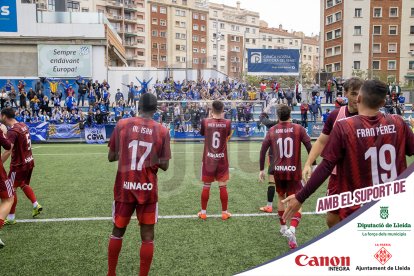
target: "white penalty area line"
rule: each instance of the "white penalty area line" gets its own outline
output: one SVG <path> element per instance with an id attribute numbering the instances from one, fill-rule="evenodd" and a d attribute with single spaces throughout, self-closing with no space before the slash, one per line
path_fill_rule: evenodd
<path id="1" fill-rule="evenodd" d="M 84 218 L 62 218 L 40 219 L 29 219 L 15 220 L 19 223 L 37 223 L 58 222 L 62 222 L 85 221 L 108 221 L 112 220 L 112 217 L 86 217 Z M 267 217 L 274 216 L 278 217 L 278 213 L 254 213 L 252 214 L 232 214 L 232 217 Z M 158 219 L 194 219 L 199 217 L 196 215 L 168 215 L 164 216 L 159 216 Z M 311 212 L 303 212 L 302 215 L 318 215 L 321 213 Z M 212 215 L 208 215 L 208 218 L 220 218 L 222 214 L 214 214 Z M 134 216 L 133 219 L 137 219 Z"/>

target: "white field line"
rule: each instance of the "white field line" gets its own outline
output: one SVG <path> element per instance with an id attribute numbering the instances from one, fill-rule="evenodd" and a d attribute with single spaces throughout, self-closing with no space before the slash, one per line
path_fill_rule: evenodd
<path id="1" fill-rule="evenodd" d="M 52 222 L 61 222 L 84 221 L 107 221 L 112 220 L 112 217 L 86 217 L 84 218 L 62 218 L 40 219 L 27 219 L 17 220 L 18 223 L 31 223 Z M 232 214 L 232 217 L 259 217 L 278 216 L 278 213 L 255 213 L 251 214 Z M 197 215 L 169 215 L 165 216 L 159 216 L 158 219 L 193 219 L 197 218 Z M 313 212 L 303 212 L 302 215 L 316 215 L 319 213 Z M 209 218 L 217 218 L 221 217 L 221 214 L 217 214 L 213 215 L 208 215 Z M 133 219 L 137 219 L 134 216 Z"/>

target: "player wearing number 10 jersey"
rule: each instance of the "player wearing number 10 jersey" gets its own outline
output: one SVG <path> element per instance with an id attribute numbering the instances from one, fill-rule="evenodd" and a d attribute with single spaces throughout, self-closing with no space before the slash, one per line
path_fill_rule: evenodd
<path id="1" fill-rule="evenodd" d="M 42 210 L 42 206 L 38 203 L 33 190 L 30 186 L 31 177 L 34 166 L 34 161 L 31 148 L 31 139 L 29 129 L 26 124 L 17 122 L 15 119 L 15 111 L 11 108 L 4 108 L 1 112 L 1 117 L 2 121 L 8 128 L 7 137 L 11 144 L 11 149 L 2 153 L 2 161 L 4 164 L 10 155 L 11 155 L 10 169 L 8 177 L 10 182 L 16 190 L 19 186 L 32 203 L 33 207 L 32 216 L 35 217 L 39 215 Z M 15 213 L 17 202 L 17 194 L 15 193 L 14 198 L 14 202 L 5 224 L 15 224 Z"/>
<path id="2" fill-rule="evenodd" d="M 301 205 L 324 181 L 329 175 L 335 166 L 337 166 L 338 183 L 336 188 L 338 193 L 350 192 L 381 183 L 392 181 L 406 169 L 406 155 L 410 156 L 414 154 L 414 134 L 399 115 L 385 115 L 378 111 L 384 105 L 387 92 L 386 84 L 376 80 L 364 81 L 359 93 L 357 101 L 359 115 L 343 119 L 338 121 L 330 136 L 328 142 L 321 155 L 324 159 L 312 175 L 305 187 L 295 195 L 290 196 L 285 202 L 290 204 L 284 216 L 287 220 Z M 339 209 L 339 215 L 342 220 L 358 209 L 359 205 Z"/>
<path id="3" fill-rule="evenodd" d="M 206 211 L 209 198 L 211 183 L 215 181 L 219 181 L 220 197 L 222 208 L 222 219 L 226 220 L 232 216 L 228 211 L 228 201 L 227 182 L 229 179 L 229 166 L 227 152 L 227 141 L 231 134 L 231 124 L 230 120 L 223 119 L 224 104 L 220 101 L 214 101 L 212 104 L 212 118 L 202 120 L 200 134 L 205 136 L 204 149 L 202 164 L 202 181 L 204 183 L 201 196 L 201 210 L 198 214 L 199 218 L 204 220 L 207 218 Z"/>
<path id="4" fill-rule="evenodd" d="M 154 226 L 157 221 L 158 211 L 157 200 L 158 202 L 157 174 L 158 168 L 167 171 L 171 157 L 169 133 L 167 129 L 152 119 L 157 107 L 157 100 L 154 95 L 147 93 L 140 98 L 139 105 L 140 117 L 136 117 L 120 120 L 117 125 L 110 139 L 108 158 L 109 162 L 118 161 L 118 168 L 114 188 L 113 220 L 114 225 L 108 248 L 108 275 L 116 275 L 116 268 L 122 245 L 122 239 L 134 210 L 140 225 L 140 232 L 142 242 L 140 252 L 140 276 L 148 275 L 153 257 L 154 245 Z"/>
<path id="5" fill-rule="evenodd" d="M 292 249 L 297 246 L 295 232 L 301 218 L 301 214 L 300 210 L 295 214 L 290 223 L 290 227 L 288 230 L 285 222 L 281 218 L 285 207 L 280 202 L 288 196 L 297 192 L 302 188 L 301 179 L 301 144 L 302 142 L 310 153 L 311 147 L 310 138 L 303 127 L 301 125 L 290 123 L 290 117 L 291 111 L 287 105 L 279 105 L 277 109 L 278 116 L 280 121 L 269 130 L 262 144 L 260 155 L 260 173 L 259 177 L 262 182 L 265 178 L 265 174 L 264 169 L 266 153 L 270 147 L 272 154 L 272 159 L 270 163 L 273 168 L 273 173 L 279 200 L 278 201 L 278 212 L 280 219 L 281 228 L 280 230 L 281 234 L 287 237 L 289 241 L 289 245 Z"/>

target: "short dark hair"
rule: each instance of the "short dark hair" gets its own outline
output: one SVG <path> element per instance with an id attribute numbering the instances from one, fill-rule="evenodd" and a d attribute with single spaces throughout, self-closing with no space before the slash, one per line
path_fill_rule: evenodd
<path id="1" fill-rule="evenodd" d="M 154 95 L 149 93 L 145 93 L 140 97 L 139 104 L 139 110 L 142 112 L 155 112 L 157 109 L 157 99 Z"/>
<path id="2" fill-rule="evenodd" d="M 214 102 L 213 100 L 212 106 L 213 112 L 216 114 L 223 112 L 224 108 L 224 106 L 223 102 L 219 101 L 220 100 L 215 100 Z"/>
<path id="3" fill-rule="evenodd" d="M 359 91 L 359 90 L 362 86 L 364 82 L 363 81 L 363 80 L 357 77 L 353 77 L 349 79 L 343 84 L 343 85 L 345 93 L 347 93 L 351 91 Z"/>
<path id="4" fill-rule="evenodd" d="M 362 103 L 366 106 L 373 109 L 382 107 L 387 94 L 387 86 L 384 82 L 377 80 L 368 80 L 363 83 L 363 84 L 360 91 L 363 97 L 362 98 Z"/>
<path id="5" fill-rule="evenodd" d="M 290 109 L 287 105 L 283 104 L 282 104 L 277 107 L 277 114 L 280 121 L 286 121 L 290 119 L 291 111 Z"/>
<path id="6" fill-rule="evenodd" d="M 8 119 L 14 119 L 15 117 L 15 113 L 14 109 L 10 107 L 6 107 L 1 110 L 1 115 L 5 115 Z"/>

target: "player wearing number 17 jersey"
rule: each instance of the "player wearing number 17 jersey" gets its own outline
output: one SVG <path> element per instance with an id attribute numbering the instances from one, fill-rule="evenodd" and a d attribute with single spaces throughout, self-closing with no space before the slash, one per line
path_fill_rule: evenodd
<path id="1" fill-rule="evenodd" d="M 207 218 L 206 211 L 209 198 L 211 183 L 215 181 L 219 181 L 220 197 L 222 208 L 222 219 L 226 220 L 232 216 L 228 211 L 228 201 L 227 182 L 229 179 L 229 166 L 227 152 L 227 141 L 231 134 L 231 124 L 230 120 L 223 119 L 224 104 L 220 101 L 214 101 L 212 104 L 212 118 L 204 119 L 201 123 L 201 129 L 200 134 L 205 136 L 203 157 L 202 164 L 202 181 L 204 183 L 201 196 L 201 210 L 198 214 L 199 218 L 204 220 Z"/>
<path id="2" fill-rule="evenodd" d="M 38 203 L 33 190 L 30 186 L 31 177 L 34 166 L 34 161 L 31 148 L 31 139 L 29 129 L 26 124 L 17 122 L 15 119 L 15 111 L 11 108 L 4 108 L 1 112 L 1 120 L 8 128 L 7 137 L 11 144 L 11 149 L 2 153 L 2 161 L 4 164 L 10 155 L 11 155 L 10 169 L 8 177 L 10 182 L 16 190 L 19 186 L 32 203 L 33 207 L 32 216 L 35 217 L 39 215 L 42 210 L 42 206 Z M 15 193 L 14 198 L 14 202 L 6 221 L 5 224 L 15 224 L 15 213 L 17 202 L 17 194 Z"/>
<path id="3" fill-rule="evenodd" d="M 272 155 L 272 159 L 270 163 L 273 168 L 273 173 L 279 200 L 278 201 L 278 212 L 280 219 L 281 228 L 280 230 L 281 234 L 287 237 L 289 241 L 289 245 L 292 249 L 296 247 L 296 228 L 299 224 L 301 217 L 301 211 L 296 212 L 290 223 L 290 227 L 288 230 L 285 222 L 281 218 L 285 207 L 280 202 L 288 196 L 297 192 L 302 188 L 301 179 L 301 144 L 302 142 L 310 153 L 311 147 L 310 138 L 303 127 L 301 125 L 290 123 L 290 108 L 286 105 L 279 105 L 277 109 L 278 116 L 280 121 L 269 130 L 262 144 L 260 155 L 260 173 L 259 177 L 262 182 L 265 178 L 265 174 L 264 169 L 266 152 L 271 149 Z"/>
<path id="4" fill-rule="evenodd" d="M 147 93 L 140 98 L 139 105 L 140 116 L 121 120 L 118 123 L 110 139 L 108 159 L 111 162 L 118 161 L 118 168 L 114 188 L 113 220 L 114 224 L 108 248 L 108 275 L 116 275 L 116 268 L 124 234 L 132 216 L 135 210 L 139 224 L 142 243 L 140 250 L 140 276 L 148 275 L 153 257 L 154 247 L 154 226 L 157 221 L 158 211 L 158 186 L 157 176 L 158 168 L 167 171 L 171 157 L 169 133 L 167 129 L 152 119 L 157 107 L 157 100 L 154 95 Z"/>
<path id="5" fill-rule="evenodd" d="M 339 120 L 333 130 L 327 144 L 322 153 L 323 161 L 314 172 L 305 187 L 295 195 L 290 196 L 285 202 L 290 204 L 283 218 L 288 219 L 301 205 L 326 179 L 336 165 L 337 169 L 338 180 L 336 189 L 338 193 L 350 192 L 381 183 L 392 181 L 406 169 L 406 155 L 410 156 L 414 154 L 414 134 L 399 115 L 385 115 L 378 111 L 384 105 L 387 92 L 386 84 L 376 80 L 364 81 L 359 93 L 357 101 L 359 115 Z M 359 208 L 359 204 L 350 207 L 339 209 L 339 216 L 342 221 Z"/>

